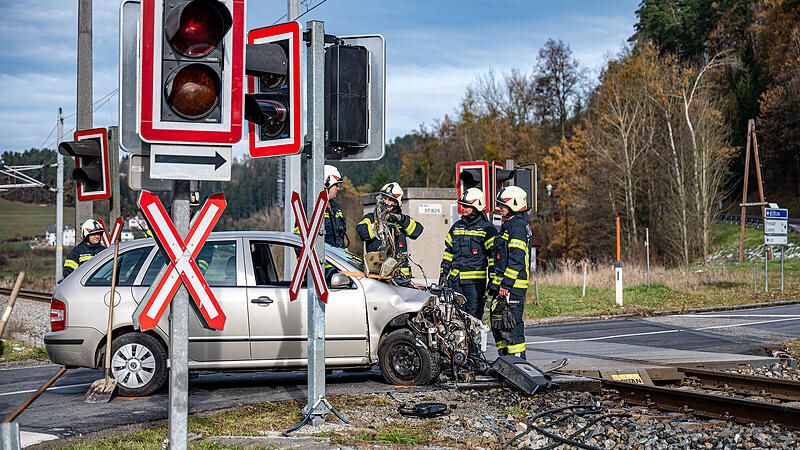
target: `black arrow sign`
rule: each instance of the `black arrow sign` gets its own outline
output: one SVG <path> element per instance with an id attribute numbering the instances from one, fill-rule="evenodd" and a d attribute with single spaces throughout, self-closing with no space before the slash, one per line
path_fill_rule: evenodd
<path id="1" fill-rule="evenodd" d="M 173 155 L 159 154 L 155 155 L 155 163 L 188 164 L 201 164 L 205 165 L 210 164 L 214 164 L 216 170 L 228 161 L 215 151 L 215 156 L 184 155 Z"/>

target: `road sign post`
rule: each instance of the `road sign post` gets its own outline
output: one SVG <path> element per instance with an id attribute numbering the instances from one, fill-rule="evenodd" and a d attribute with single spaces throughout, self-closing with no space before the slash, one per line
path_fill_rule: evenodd
<path id="1" fill-rule="evenodd" d="M 784 256 L 785 247 L 788 243 L 788 210 L 780 208 L 766 208 L 764 215 L 764 237 L 766 246 L 774 245 L 781 246 L 781 292 L 784 291 Z M 767 263 L 765 257 L 765 293 L 767 290 Z"/>

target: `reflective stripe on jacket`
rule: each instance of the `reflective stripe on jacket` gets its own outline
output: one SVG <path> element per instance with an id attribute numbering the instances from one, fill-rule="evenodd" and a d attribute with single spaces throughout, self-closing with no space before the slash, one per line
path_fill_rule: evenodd
<path id="1" fill-rule="evenodd" d="M 494 275 L 491 283 L 496 287 L 502 287 L 522 296 L 527 290 L 530 278 L 530 251 L 532 240 L 532 232 L 528 223 L 522 215 L 515 215 L 503 223 L 499 234 L 495 239 L 495 260 Z"/>
<path id="2" fill-rule="evenodd" d="M 85 240 L 73 248 L 64 262 L 63 267 L 63 276 L 66 277 L 81 265 L 105 249 L 106 247 L 99 243 L 94 245 L 89 243 L 88 240 Z"/>
<path id="3" fill-rule="evenodd" d="M 445 248 L 442 258 L 440 275 L 447 275 L 449 279 L 453 281 L 457 279 L 462 282 L 483 283 L 487 277 L 487 268 L 489 274 L 493 273 L 494 267 L 494 243 L 497 230 L 486 218 L 484 214 L 480 214 L 470 222 L 464 216 L 454 223 L 445 238 Z"/>

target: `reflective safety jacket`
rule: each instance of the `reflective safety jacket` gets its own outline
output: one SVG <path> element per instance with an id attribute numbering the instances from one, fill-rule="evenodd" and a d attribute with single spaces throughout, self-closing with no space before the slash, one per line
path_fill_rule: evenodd
<path id="1" fill-rule="evenodd" d="M 487 273 L 493 274 L 494 266 L 494 243 L 497 231 L 494 225 L 488 221 L 482 212 L 470 221 L 463 216 L 453 224 L 445 238 L 445 247 L 441 264 L 440 277 L 446 275 L 451 282 L 458 281 L 462 283 L 486 283 Z"/>
<path id="2" fill-rule="evenodd" d="M 334 200 L 330 200 L 328 207 L 324 213 L 325 237 L 325 242 L 330 245 L 341 248 L 347 248 L 346 235 L 347 229 L 345 217 L 342 209 L 338 203 Z"/>
<path id="3" fill-rule="evenodd" d="M 395 246 L 395 253 L 408 253 L 407 237 L 413 239 L 419 238 L 424 228 L 422 224 L 416 221 L 409 216 L 398 212 L 401 217 L 400 223 L 388 224 L 390 229 L 394 224 Z M 361 238 L 366 244 L 366 252 L 379 251 L 381 242 L 377 237 L 375 233 L 375 222 L 374 213 L 367 213 L 355 228 Z M 410 267 L 406 264 L 401 267 L 401 273 L 407 276 L 411 275 Z"/>
<path id="4" fill-rule="evenodd" d="M 504 222 L 494 243 L 495 249 L 495 258 L 494 275 L 492 282 L 495 289 L 502 287 L 517 295 L 524 295 L 528 288 L 530 277 L 530 252 L 532 241 L 532 231 L 523 214 L 517 214 Z"/>
<path id="5" fill-rule="evenodd" d="M 66 277 L 81 265 L 102 251 L 106 248 L 102 243 L 94 244 L 95 245 L 89 243 L 88 239 L 86 239 L 72 249 L 64 263 L 63 268 L 63 275 Z"/>

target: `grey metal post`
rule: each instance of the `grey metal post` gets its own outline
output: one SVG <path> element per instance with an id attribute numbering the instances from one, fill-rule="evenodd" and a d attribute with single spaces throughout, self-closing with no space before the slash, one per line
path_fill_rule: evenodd
<path id="1" fill-rule="evenodd" d="M 646 228 L 646 239 L 645 243 L 646 249 L 646 254 L 647 276 L 647 283 L 649 289 L 651 286 L 650 265 L 649 248 L 649 228 Z"/>
<path id="2" fill-rule="evenodd" d="M 170 360 L 169 383 L 169 447 L 175 449 L 187 449 L 188 419 L 188 331 L 189 309 L 189 295 L 185 286 L 181 286 L 176 293 L 170 304 Z M 190 190 L 189 181 L 183 180 L 175 180 L 171 210 L 172 218 L 176 229 L 181 237 L 185 238 L 189 228 L 189 202 Z"/>
<path id="3" fill-rule="evenodd" d="M 784 290 L 784 261 L 785 245 L 781 245 L 781 276 L 780 280 L 781 286 L 780 290 L 783 294 Z"/>
<path id="4" fill-rule="evenodd" d="M 301 181 L 302 177 L 301 170 L 301 161 L 302 155 L 291 155 L 283 158 L 284 170 L 283 169 L 284 221 L 284 231 L 291 233 L 294 228 L 294 220 L 290 205 L 292 192 L 297 192 L 301 194 Z M 284 274 L 291 274 L 297 261 L 297 257 L 292 249 L 287 246 L 284 251 Z M 287 0 L 287 21 L 296 21 L 300 14 L 300 0 Z"/>
<path id="5" fill-rule="evenodd" d="M 56 182 L 57 186 L 56 201 L 56 221 L 55 266 L 55 271 L 54 275 L 56 283 L 62 279 L 63 275 L 63 184 L 64 162 L 63 156 L 60 152 L 56 151 L 57 161 L 57 178 Z M 57 128 L 57 141 L 56 148 L 63 141 L 63 121 L 62 110 L 60 107 L 58 111 Z"/>
<path id="6" fill-rule="evenodd" d="M 111 181 L 111 194 L 109 212 L 109 227 L 113 227 L 114 222 L 120 217 L 120 206 L 121 200 L 120 196 L 119 171 L 119 145 L 120 139 L 118 126 L 112 126 L 108 128 L 109 164 Z"/>
<path id="7" fill-rule="evenodd" d="M 307 165 L 307 195 L 306 210 L 309 217 L 315 205 L 317 196 L 323 190 L 324 140 L 324 23 L 320 21 L 309 21 L 306 28 L 311 31 L 311 45 L 307 53 L 308 81 L 308 97 L 307 124 L 312 147 L 312 156 Z M 315 426 L 324 423 L 324 418 L 330 411 L 325 399 L 325 304 L 318 298 L 310 268 L 306 273 L 307 283 L 308 374 L 308 403 L 304 409 L 305 414 L 311 413 L 311 424 Z M 324 229 L 322 226 L 315 242 L 315 250 L 321 264 L 325 262 Z"/>
<path id="8" fill-rule="evenodd" d="M 769 250 L 769 246 L 765 246 L 765 255 L 764 264 L 765 268 L 764 279 L 764 292 L 768 292 L 768 262 Z"/>
<path id="9" fill-rule="evenodd" d="M 92 98 L 92 0 L 78 0 L 78 40 L 77 63 L 77 98 L 76 131 L 92 128 L 93 121 Z M 86 220 L 93 217 L 93 203 L 79 201 L 75 198 L 76 230 Z"/>
<path id="10" fill-rule="evenodd" d="M 0 450 L 19 450 L 21 445 L 19 423 L 15 422 L 11 422 L 9 423 L 0 423 Z"/>

